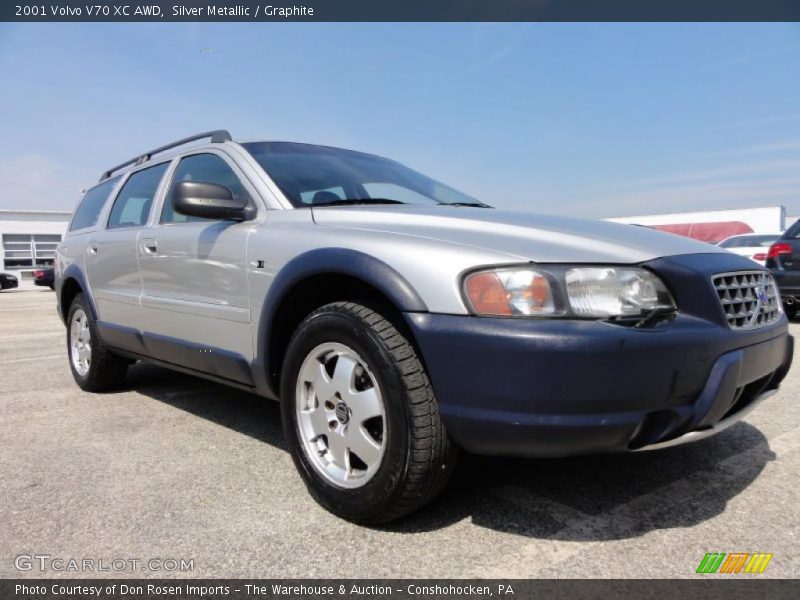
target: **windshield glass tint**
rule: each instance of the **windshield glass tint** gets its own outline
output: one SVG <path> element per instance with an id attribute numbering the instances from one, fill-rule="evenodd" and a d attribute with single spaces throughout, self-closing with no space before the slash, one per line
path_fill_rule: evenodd
<path id="1" fill-rule="evenodd" d="M 283 142 L 258 142 L 242 144 L 296 207 L 319 205 L 346 200 L 362 200 L 366 202 L 377 199 L 388 200 L 403 204 L 476 203 L 475 199 L 391 160 L 363 153 L 329 147 Z"/>

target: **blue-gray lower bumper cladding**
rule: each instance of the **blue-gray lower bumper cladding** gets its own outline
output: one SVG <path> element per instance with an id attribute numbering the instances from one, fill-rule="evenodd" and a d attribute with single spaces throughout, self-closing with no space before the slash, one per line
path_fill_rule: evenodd
<path id="1" fill-rule="evenodd" d="M 483 454 L 529 456 L 554 456 L 634 450 L 669 441 L 697 439 L 732 423 L 781 382 L 791 362 L 793 343 L 784 317 L 773 326 L 747 332 L 738 332 L 687 314 L 652 329 L 638 329 L 597 321 L 503 319 L 410 313 L 406 315 L 425 360 L 449 434 L 466 450 Z"/>

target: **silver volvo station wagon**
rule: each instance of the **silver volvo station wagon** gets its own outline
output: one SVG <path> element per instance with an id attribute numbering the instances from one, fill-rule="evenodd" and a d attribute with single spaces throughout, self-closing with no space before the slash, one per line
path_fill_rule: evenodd
<path id="1" fill-rule="evenodd" d="M 773 276 L 747 259 L 700 242 L 635 226 L 497 210 L 394 161 L 359 152 L 323 146 L 281 142 L 237 143 L 223 130 L 196 135 L 156 149 L 106 171 L 78 204 L 56 259 L 59 312 L 66 325 L 69 363 L 76 382 L 84 391 L 102 391 L 120 383 L 130 365 L 139 359 L 234 386 L 281 402 L 284 434 L 297 468 L 314 498 L 329 511 L 354 522 L 373 524 L 393 520 L 424 505 L 446 485 L 460 450 L 481 454 L 543 457 L 653 449 L 704 438 L 737 422 L 779 386 L 791 363 L 793 345 Z"/>

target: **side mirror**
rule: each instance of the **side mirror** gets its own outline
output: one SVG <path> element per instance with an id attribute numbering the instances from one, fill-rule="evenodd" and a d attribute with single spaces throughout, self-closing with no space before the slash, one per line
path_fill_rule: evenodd
<path id="1" fill-rule="evenodd" d="M 174 211 L 178 213 L 190 216 L 221 220 L 244 221 L 253 218 L 255 212 L 247 198 L 234 199 L 231 191 L 227 188 L 218 184 L 188 181 L 183 181 L 175 184 L 172 195 Z"/>

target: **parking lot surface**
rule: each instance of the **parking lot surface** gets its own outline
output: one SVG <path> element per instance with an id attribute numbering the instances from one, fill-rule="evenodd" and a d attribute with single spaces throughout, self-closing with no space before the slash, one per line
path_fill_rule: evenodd
<path id="1" fill-rule="evenodd" d="M 94 395 L 82 392 L 72 381 L 65 350 L 65 332 L 55 312 L 55 296 L 49 289 L 0 293 L 0 386 L 0 463 L 3 469 L 0 490 L 0 576 L 259 577 L 691 577 L 706 552 L 766 552 L 775 554 L 763 577 L 797 577 L 800 552 L 798 487 L 800 483 L 800 366 L 795 365 L 780 390 L 741 423 L 710 439 L 658 452 L 542 460 L 520 460 L 462 457 L 453 480 L 439 501 L 400 522 L 381 528 L 362 528 L 333 517 L 314 503 L 297 475 L 282 438 L 278 405 L 259 397 L 149 365 L 136 364 L 118 392 Z M 33 555 L 110 561 L 116 558 L 193 560 L 193 571 L 133 570 L 100 572 L 20 571 L 14 566 L 17 555 Z M 793 323 L 792 334 L 800 336 L 800 324 Z"/>

